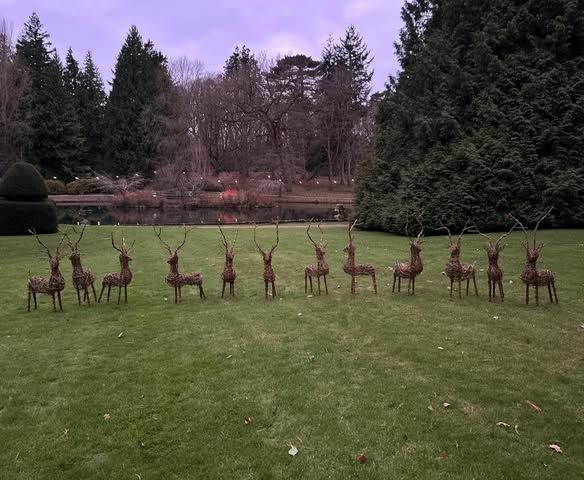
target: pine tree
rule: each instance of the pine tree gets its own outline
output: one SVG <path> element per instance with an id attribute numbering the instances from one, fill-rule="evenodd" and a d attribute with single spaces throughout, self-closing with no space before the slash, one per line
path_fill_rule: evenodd
<path id="1" fill-rule="evenodd" d="M 65 66 L 63 73 L 63 79 L 66 93 L 72 98 L 76 100 L 78 96 L 79 92 L 80 78 L 81 74 L 78 63 L 74 57 L 73 53 L 71 48 L 69 48 L 66 55 Z"/>
<path id="2" fill-rule="evenodd" d="M 18 40 L 16 50 L 19 58 L 27 68 L 31 83 L 31 121 L 32 135 L 31 144 L 25 155 L 28 160 L 39 165 L 45 175 L 54 175 L 66 179 L 72 177 L 82 152 L 82 141 L 79 124 L 75 110 L 66 93 L 63 78 L 63 69 L 56 53 L 49 42 L 49 35 L 43 28 L 38 16 L 34 12 L 25 24 L 23 32 Z"/>
<path id="3" fill-rule="evenodd" d="M 132 26 L 118 56 L 106 113 L 107 137 L 106 145 L 111 167 L 117 173 L 141 172 L 147 175 L 154 169 L 155 141 L 155 133 L 146 128 L 144 122 L 144 115 L 160 93 L 168 76 L 165 57 L 154 49 L 152 42 L 144 43 L 136 27 Z"/>

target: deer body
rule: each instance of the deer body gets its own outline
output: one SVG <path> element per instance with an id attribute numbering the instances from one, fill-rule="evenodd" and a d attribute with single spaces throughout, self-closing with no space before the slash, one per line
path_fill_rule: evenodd
<path id="1" fill-rule="evenodd" d="M 87 301 L 88 305 L 90 305 L 89 287 L 92 289 L 95 301 L 97 301 L 97 297 L 94 285 L 94 275 L 88 270 L 84 270 L 82 266 L 80 254 L 78 246 L 83 236 L 86 226 L 85 224 L 77 241 L 73 244 L 68 238 L 68 242 L 71 250 L 71 254 L 69 257 L 73 268 L 72 275 L 72 283 L 77 292 L 78 304 L 81 305 L 81 300 L 80 291 L 84 290 L 83 302 Z M 74 228 L 72 229 L 77 233 Z"/>
<path id="2" fill-rule="evenodd" d="M 235 239 L 230 246 L 220 225 L 218 226 L 223 239 L 223 248 L 225 257 L 224 268 L 221 274 L 222 286 L 222 299 L 224 296 L 226 284 L 229 284 L 229 292 L 230 296 L 234 296 L 235 294 L 234 286 L 236 278 L 236 273 L 233 266 L 234 258 L 235 255 L 234 250 L 235 243 L 237 239 L 237 230 L 236 233 Z"/>
<path id="3" fill-rule="evenodd" d="M 60 271 L 60 262 L 59 249 L 65 237 L 63 236 L 54 256 L 49 250 L 41 241 L 34 231 L 30 232 L 35 235 L 37 240 L 46 250 L 49 258 L 50 276 L 46 277 L 35 276 L 29 277 L 27 284 L 28 296 L 28 303 L 27 308 L 30 313 L 31 306 L 31 297 L 33 298 L 35 311 L 37 308 L 37 299 L 36 295 L 39 293 L 51 295 L 53 304 L 53 311 L 56 312 L 56 298 L 58 301 L 59 309 L 62 310 L 61 292 L 65 287 L 65 280 Z"/>
<path id="4" fill-rule="evenodd" d="M 356 221 L 351 225 L 349 227 L 349 243 L 344 247 L 343 251 L 347 254 L 347 258 L 343 266 L 343 271 L 347 274 L 351 276 L 351 293 L 356 294 L 356 277 L 361 276 L 371 276 L 374 291 L 377 295 L 377 289 L 375 273 L 375 267 L 369 264 L 355 264 L 355 247 L 353 244 L 352 231 L 356 223 Z"/>
<path id="5" fill-rule="evenodd" d="M 307 282 L 310 281 L 310 291 L 313 292 L 313 284 L 312 279 L 316 276 L 318 287 L 318 294 L 321 295 L 321 287 L 320 278 L 323 278 L 326 294 L 328 294 L 328 289 L 326 277 L 329 273 L 329 266 L 325 259 L 326 249 L 327 242 L 323 242 L 323 233 L 319 224 L 318 227 L 321 232 L 321 239 L 317 244 L 310 235 L 310 229 L 312 221 L 308 224 L 307 233 L 308 237 L 314 246 L 317 263 L 306 266 L 304 272 L 305 294 L 308 287 Z"/>
<path id="6" fill-rule="evenodd" d="M 119 258 L 120 266 L 120 271 L 106 274 L 102 281 L 102 289 L 98 301 L 99 304 L 106 287 L 108 288 L 107 297 L 108 304 L 112 287 L 118 287 L 118 305 L 120 302 L 121 292 L 122 286 L 124 289 L 124 293 L 125 303 L 127 303 L 127 286 L 131 283 L 133 275 L 129 267 L 129 263 L 133 259 L 128 255 L 134 245 L 127 250 L 124 240 L 122 240 L 122 247 L 118 248 L 115 244 L 113 234 L 112 232 L 112 245 L 116 250 L 120 252 Z"/>
<path id="7" fill-rule="evenodd" d="M 467 221 L 456 241 L 453 242 L 450 231 L 443 223 L 441 229 L 445 229 L 448 232 L 450 256 L 448 262 L 445 267 L 445 273 L 450 281 L 450 295 L 452 298 L 453 292 L 454 282 L 458 281 L 458 287 L 459 297 L 462 297 L 461 288 L 461 282 L 466 280 L 466 295 L 469 295 L 469 285 L 471 278 L 474 285 L 475 293 L 478 297 L 478 291 L 476 283 L 476 273 L 474 265 L 470 264 L 462 264 L 460 260 L 460 254 L 462 235 L 471 228 L 468 225 L 469 221 Z"/>
<path id="8" fill-rule="evenodd" d="M 398 292 L 401 292 L 401 278 L 408 279 L 408 293 L 415 294 L 415 281 L 417 276 L 421 274 L 423 270 L 423 266 L 421 258 L 421 245 L 424 228 L 418 216 L 417 220 L 421 228 L 417 237 L 410 237 L 408 230 L 408 224 L 406 221 L 406 234 L 408 237 L 410 244 L 410 262 L 397 262 L 394 267 L 393 272 L 394 276 L 393 283 L 392 292 L 395 292 L 396 279 L 398 283 Z"/>
<path id="9" fill-rule="evenodd" d="M 256 227 L 254 223 L 254 242 L 258 250 L 262 256 L 263 264 L 263 277 L 265 289 L 265 298 L 268 298 L 269 285 L 271 285 L 272 299 L 276 298 L 275 275 L 272 265 L 272 261 L 273 253 L 276 249 L 279 243 L 279 232 L 278 221 L 276 224 L 276 234 L 277 240 L 275 245 L 268 251 L 263 250 L 256 239 Z"/>

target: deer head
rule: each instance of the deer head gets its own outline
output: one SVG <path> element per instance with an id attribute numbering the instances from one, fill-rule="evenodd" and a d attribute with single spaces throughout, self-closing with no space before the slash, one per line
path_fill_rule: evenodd
<path id="1" fill-rule="evenodd" d="M 424 227 L 420 219 L 422 214 L 420 214 L 416 219 L 420 227 L 420 231 L 416 237 L 409 235 L 409 220 L 406 214 L 406 219 L 405 232 L 410 244 L 410 249 L 412 256 L 418 256 L 421 252 L 422 248 L 421 247 L 424 230 Z"/>
<path id="2" fill-rule="evenodd" d="M 529 236 L 527 231 L 523 224 L 518 220 L 511 214 L 508 215 L 512 218 L 521 229 L 523 231 L 525 239 L 522 244 L 525 249 L 527 262 L 528 263 L 534 266 L 539 258 L 539 255 L 544 246 L 544 244 L 540 242 L 538 243 L 536 240 L 537 231 L 542 221 L 550 214 L 553 209 L 553 206 L 542 215 L 540 217 L 537 222 L 533 232 L 533 242 L 531 246 Z"/>
<path id="3" fill-rule="evenodd" d="M 450 229 L 444 225 L 442 221 L 440 220 L 441 227 L 436 230 L 446 230 L 448 235 L 449 247 L 450 254 L 451 258 L 458 258 L 460 255 L 461 242 L 463 234 L 467 231 L 469 231 L 472 227 L 469 226 L 470 218 L 465 224 L 459 235 L 456 240 L 453 240 Z"/>
<path id="4" fill-rule="evenodd" d="M 507 236 L 511 234 L 518 224 L 516 222 L 511 229 L 507 232 L 502 235 L 495 240 L 491 236 L 484 234 L 475 226 L 471 231 L 471 233 L 477 233 L 487 239 L 487 242 L 484 247 L 487 254 L 488 260 L 490 264 L 497 264 L 500 252 L 505 248 L 505 244 L 501 243 Z"/>
<path id="5" fill-rule="evenodd" d="M 36 237 L 37 242 L 41 245 L 48 255 L 51 274 L 60 274 L 59 267 L 60 259 L 64 257 L 61 255 L 60 250 L 62 244 L 65 239 L 66 235 L 62 235 L 61 239 L 55 251 L 54 256 L 49 249 L 40 239 L 38 235 L 34 229 L 32 229 L 28 232 Z"/>
<path id="6" fill-rule="evenodd" d="M 122 239 L 122 246 L 120 247 L 116 246 L 113 231 L 111 234 L 111 240 L 113 248 L 120 253 L 119 258 L 120 264 L 122 268 L 126 268 L 129 266 L 129 262 L 133 260 L 129 255 L 133 249 L 135 244 L 135 240 L 129 248 L 126 245 L 124 236 Z"/>
<path id="7" fill-rule="evenodd" d="M 84 225 L 75 243 L 72 242 L 68 234 L 65 234 L 66 239 L 71 251 L 69 258 L 71 262 L 75 265 L 80 265 L 80 254 L 78 246 L 82 239 L 87 225 Z M 77 235 L 78 233 L 76 229 L 72 226 L 72 231 Z"/>
<path id="8" fill-rule="evenodd" d="M 328 242 L 324 241 L 324 233 L 319 223 L 317 226 L 321 234 L 321 236 L 317 244 L 314 240 L 310 234 L 310 229 L 312 225 L 313 219 L 311 219 L 308 226 L 307 231 L 307 235 L 309 239 L 314 246 L 316 255 L 318 260 L 323 260 L 326 252 L 326 247 Z"/>
<path id="9" fill-rule="evenodd" d="M 160 241 L 166 249 L 168 253 L 168 257 L 167 262 L 171 267 L 177 266 L 179 261 L 178 252 L 186 243 L 187 235 L 192 229 L 187 229 L 186 225 L 183 225 L 184 235 L 183 239 L 180 245 L 173 251 L 169 244 L 164 241 L 161 236 L 162 231 L 162 227 L 159 227 L 157 231 L 156 226 L 153 226 L 154 231 Z"/>
<path id="10" fill-rule="evenodd" d="M 223 238 L 223 246 L 225 257 L 225 267 L 232 267 L 235 254 L 234 252 L 234 248 L 237 240 L 238 230 L 236 230 L 234 240 L 230 246 L 223 231 L 220 225 L 218 225 L 221 234 Z"/>
<path id="11" fill-rule="evenodd" d="M 353 239 L 352 232 L 354 228 L 357 223 L 357 219 L 355 219 L 355 220 L 351 225 L 349 222 L 348 233 L 349 243 L 344 247 L 343 252 L 347 253 L 349 258 L 354 258 L 355 250 L 355 248 L 353 244 Z"/>
<path id="12" fill-rule="evenodd" d="M 276 242 L 269 251 L 264 251 L 258 243 L 256 237 L 256 224 L 253 225 L 254 237 L 254 242 L 258 250 L 262 256 L 264 265 L 267 266 L 271 265 L 272 257 L 273 253 L 278 246 L 279 242 L 279 218 L 276 221 Z"/>

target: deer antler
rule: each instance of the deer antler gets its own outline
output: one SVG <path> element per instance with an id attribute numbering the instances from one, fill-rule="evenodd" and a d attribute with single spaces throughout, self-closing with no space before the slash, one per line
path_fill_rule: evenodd
<path id="1" fill-rule="evenodd" d="M 550 214 L 553 209 L 553 207 L 549 207 L 551 208 L 542 216 L 541 216 L 536 225 L 534 229 L 533 238 L 534 250 L 536 247 L 536 237 L 537 231 L 541 222 Z"/>
<path id="2" fill-rule="evenodd" d="M 163 240 L 162 239 L 161 235 L 162 231 L 162 227 L 160 225 L 158 231 L 157 230 L 155 225 L 153 225 L 153 228 L 156 235 L 160 241 L 166 248 L 168 252 L 169 255 L 172 255 L 172 250 L 170 246 Z"/>
<path id="3" fill-rule="evenodd" d="M 517 223 L 515 223 L 510 230 L 506 233 L 500 236 L 497 240 L 495 244 L 497 247 L 499 246 L 501 241 L 512 233 L 517 225 Z"/>
<path id="4" fill-rule="evenodd" d="M 349 241 L 351 245 L 353 240 L 352 234 L 351 234 L 354 228 L 357 223 L 358 219 L 354 219 L 356 220 L 352 223 L 354 224 L 349 224 L 348 234 L 349 236 Z"/>
<path id="5" fill-rule="evenodd" d="M 64 241 L 67 236 L 67 235 L 65 232 L 62 236 L 61 240 L 58 245 L 56 249 L 56 255 L 57 257 L 61 256 L 59 254 L 60 248 Z"/>
<path id="6" fill-rule="evenodd" d="M 224 233 L 222 229 L 220 224 L 218 224 L 218 227 L 223 238 L 223 241 L 225 250 L 229 249 L 228 248 L 228 243 Z"/>
<path id="7" fill-rule="evenodd" d="M 508 216 L 515 221 L 516 225 L 519 225 L 523 232 L 525 237 L 524 247 L 527 249 L 529 248 L 529 240 L 527 231 L 523 224 L 516 218 L 510 213 L 508 213 Z"/>
<path id="8" fill-rule="evenodd" d="M 84 224 L 83 229 L 82 227 L 81 233 L 79 236 L 78 240 L 76 241 L 74 245 L 76 246 L 79 244 L 83 237 L 87 224 Z M 76 234 L 77 232 L 75 228 L 76 227 L 72 227 L 73 230 Z"/>
<path id="9" fill-rule="evenodd" d="M 466 222 L 457 239 L 457 244 L 460 245 L 462 238 L 462 237 L 464 233 L 472 228 L 472 226 L 469 226 L 470 220 L 472 219 L 468 219 Z"/>
<path id="10" fill-rule="evenodd" d="M 272 253 L 275 251 L 279 244 L 279 218 L 277 218 L 276 223 L 276 244 L 272 246 L 270 253 Z"/>
<path id="11" fill-rule="evenodd" d="M 118 248 L 115 244 L 114 235 L 112 231 L 111 234 L 111 240 L 113 248 L 117 250 L 118 252 L 123 253 L 122 249 Z"/>
<path id="12" fill-rule="evenodd" d="M 257 226 L 254 222 L 253 227 L 253 236 L 254 242 L 257 248 L 262 255 L 264 254 L 264 252 L 261 247 L 258 243 L 256 238 L 256 234 Z"/>
<path id="13" fill-rule="evenodd" d="M 449 244 L 452 245 L 452 239 L 451 232 L 449 228 L 445 226 L 441 219 L 439 221 L 441 227 L 436 229 L 437 231 L 442 230 L 446 230 L 448 235 Z"/>
<path id="14" fill-rule="evenodd" d="M 421 216 L 423 215 L 423 211 L 419 216 L 416 217 L 416 219 L 421 229 L 417 236 L 417 239 L 419 239 L 423 236 L 424 230 L 424 226 L 422 222 L 421 221 Z"/>
<path id="15" fill-rule="evenodd" d="M 309 222 L 307 229 L 307 235 L 312 244 L 316 247 L 315 248 L 318 246 L 317 244 L 310 235 L 309 231 L 311 227 L 311 225 L 314 219 L 314 216 Z"/>
<path id="16" fill-rule="evenodd" d="M 34 235 L 37 241 L 46 251 L 50 258 L 51 254 L 51 253 L 47 246 L 42 242 L 38 236 L 35 229 L 30 229 L 28 230 L 31 235 Z"/>
<path id="17" fill-rule="evenodd" d="M 175 251 L 177 252 L 185 245 L 187 238 L 187 234 L 192 230 L 187 228 L 185 224 L 183 224 L 184 232 L 184 237 L 182 243 L 177 247 Z"/>

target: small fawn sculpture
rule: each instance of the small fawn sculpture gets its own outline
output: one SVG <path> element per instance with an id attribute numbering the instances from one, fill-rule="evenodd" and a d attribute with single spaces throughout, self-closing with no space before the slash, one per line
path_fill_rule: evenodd
<path id="1" fill-rule="evenodd" d="M 351 293 L 356 294 L 356 276 L 369 276 L 372 278 L 372 282 L 375 294 L 377 294 L 377 287 L 375 273 L 375 267 L 368 264 L 355 264 L 355 247 L 353 243 L 353 239 L 352 232 L 357 222 L 357 219 L 353 223 L 348 225 L 348 231 L 349 243 L 344 247 L 343 251 L 347 254 L 347 258 L 343 266 L 343 271 L 351 276 Z"/>
<path id="2" fill-rule="evenodd" d="M 269 251 L 264 251 L 257 241 L 256 236 L 256 224 L 253 225 L 254 242 L 263 259 L 263 278 L 265 286 L 265 298 L 268 299 L 268 288 L 271 283 L 272 299 L 276 298 L 275 275 L 272 265 L 272 256 L 279 243 L 279 223 L 277 219 L 276 224 L 276 242 Z"/>
<path id="3" fill-rule="evenodd" d="M 539 287 L 547 287 L 549 295 L 550 302 L 558 304 L 558 298 L 555 283 L 555 273 L 549 270 L 537 270 L 537 263 L 539 255 L 545 244 L 536 242 L 536 236 L 539 226 L 544 219 L 548 216 L 552 209 L 551 207 L 548 211 L 539 218 L 533 232 L 533 247 L 530 247 L 529 236 L 523 224 L 510 214 L 509 216 L 520 226 L 525 236 L 525 240 L 522 244 L 526 252 L 526 262 L 520 277 L 526 287 L 526 304 L 529 304 L 529 289 L 532 285 L 535 290 L 535 297 L 536 305 L 539 305 Z"/>
<path id="4" fill-rule="evenodd" d="M 80 292 L 82 290 L 84 291 L 83 302 L 87 301 L 88 307 L 90 303 L 89 287 L 91 287 L 95 301 L 97 302 L 97 297 L 94 285 L 94 277 L 91 271 L 83 269 L 79 250 L 78 246 L 83 237 L 86 225 L 84 225 L 75 243 L 70 240 L 68 235 L 66 235 L 67 241 L 71 251 L 69 258 L 73 267 L 72 276 L 72 280 L 73 286 L 76 290 L 79 306 L 82 302 Z M 73 227 L 73 232 L 77 235 L 77 231 Z"/>
<path id="5" fill-rule="evenodd" d="M 510 231 L 502 235 L 495 241 L 491 236 L 481 233 L 477 227 L 470 231 L 473 233 L 477 233 L 486 238 L 488 242 L 485 246 L 485 250 L 487 254 L 488 264 L 487 274 L 489 291 L 489 303 L 497 296 L 496 291 L 497 285 L 499 289 L 499 295 L 502 303 L 504 301 L 503 278 L 503 272 L 498 263 L 500 252 L 504 249 L 505 245 L 501 243 L 503 239 L 507 237 L 515 228 L 517 224 L 515 224 Z"/>
<path id="6" fill-rule="evenodd" d="M 229 283 L 229 292 L 231 296 L 235 295 L 234 285 L 236 278 L 236 273 L 233 267 L 234 255 L 234 249 L 237 239 L 238 230 L 237 232 L 236 230 L 234 242 L 230 246 L 220 225 L 218 225 L 221 234 L 223 238 L 223 246 L 225 258 L 224 270 L 221 274 L 222 284 L 222 299 L 224 296 L 226 284 Z"/>
<path id="7" fill-rule="evenodd" d="M 420 226 L 420 230 L 417 236 L 415 237 L 409 235 L 409 222 L 406 220 L 405 232 L 410 244 L 410 262 L 396 262 L 393 271 L 394 278 L 393 279 L 392 293 L 395 292 L 396 278 L 398 285 L 398 292 L 401 292 L 401 278 L 408 279 L 408 294 L 415 295 L 415 285 L 416 277 L 421 274 L 423 270 L 423 266 L 420 253 L 421 253 L 421 248 L 422 238 L 424 231 L 424 227 L 419 217 L 416 218 Z"/>
<path id="8" fill-rule="evenodd" d="M 458 281 L 458 287 L 459 297 L 461 297 L 461 282 L 466 280 L 466 294 L 468 297 L 469 291 L 469 282 L 472 279 L 474 285 L 475 293 L 478 297 L 478 291 L 476 283 L 476 274 L 474 265 L 470 264 L 462 264 L 460 261 L 461 242 L 463 234 L 472 228 L 468 226 L 470 220 L 468 220 L 461 232 L 456 241 L 453 241 L 450 230 L 440 221 L 441 227 L 437 230 L 446 230 L 448 234 L 450 257 L 445 269 L 446 276 L 450 279 L 450 295 L 452 298 L 453 292 L 453 287 L 454 281 Z"/>
<path id="9" fill-rule="evenodd" d="M 203 279 L 201 273 L 195 272 L 184 274 L 179 273 L 178 265 L 179 261 L 178 251 L 185 245 L 187 238 L 187 234 L 192 230 L 183 225 L 184 231 L 184 237 L 182 242 L 173 252 L 171 248 L 161 237 L 162 229 L 160 226 L 157 231 L 156 226 L 153 226 L 155 233 L 160 241 L 165 247 L 168 253 L 168 257 L 167 262 L 170 267 L 170 271 L 165 279 L 169 286 L 174 287 L 175 297 L 175 304 L 181 303 L 182 299 L 182 294 L 181 290 L 183 286 L 198 286 L 201 300 L 206 298 L 203 288 Z"/>
<path id="10" fill-rule="evenodd" d="M 31 295 L 34 300 L 34 309 L 37 310 L 37 299 L 36 294 L 41 293 L 51 295 L 53 306 L 53 312 L 56 312 L 56 297 L 57 297 L 60 311 L 62 308 L 61 292 L 65 287 L 65 281 L 60 271 L 59 264 L 61 257 L 60 252 L 60 248 L 65 238 L 64 234 L 55 251 L 55 255 L 53 255 L 46 245 L 42 242 L 34 230 L 28 230 L 35 237 L 37 241 L 46 251 L 49 258 L 50 274 L 49 278 L 37 276 L 29 276 L 27 285 L 28 291 L 28 310 L 30 313 L 31 305 Z"/>
<path id="11" fill-rule="evenodd" d="M 304 272 L 305 293 L 307 293 L 307 281 L 310 281 L 310 291 L 313 292 L 313 285 L 312 278 L 316 276 L 318 287 L 318 294 L 321 295 L 321 285 L 320 278 L 323 277 L 325 291 L 328 296 L 328 289 L 326 277 L 329 273 L 329 266 L 325 259 L 327 242 L 323 241 L 324 235 L 319 223 L 317 227 L 322 235 L 318 243 L 314 241 L 310 234 L 310 230 L 312 223 L 311 219 L 307 228 L 307 235 L 310 241 L 314 245 L 317 263 L 306 266 Z"/>
<path id="12" fill-rule="evenodd" d="M 102 287 L 98 301 L 100 303 L 105 288 L 108 287 L 107 296 L 107 301 L 109 304 L 111 288 L 114 287 L 118 287 L 118 305 L 120 302 L 121 292 L 122 286 L 124 289 L 124 297 L 126 305 L 127 303 L 127 287 L 130 283 L 132 279 L 132 273 L 129 267 L 129 262 L 133 260 L 129 255 L 135 245 L 135 240 L 128 249 L 126 246 L 124 237 L 122 240 L 122 245 L 120 249 L 115 244 L 113 232 L 111 234 L 111 240 L 113 248 L 119 252 L 120 272 L 113 272 L 105 275 L 102 282 Z"/>

